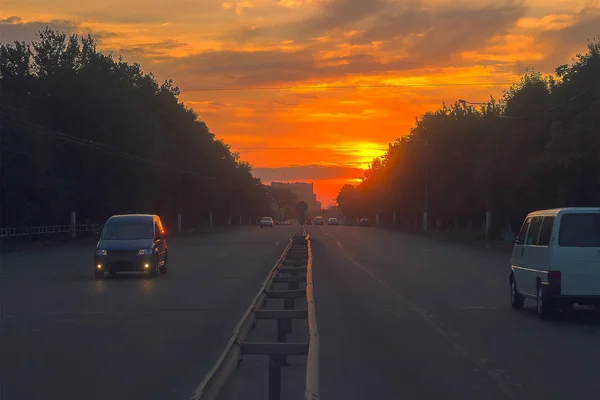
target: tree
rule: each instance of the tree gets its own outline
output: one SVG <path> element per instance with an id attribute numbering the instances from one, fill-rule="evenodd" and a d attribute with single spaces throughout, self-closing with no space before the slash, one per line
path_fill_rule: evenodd
<path id="1" fill-rule="evenodd" d="M 1 225 L 63 224 L 71 210 L 76 210 L 81 218 L 102 222 L 111 214 L 127 212 L 153 212 L 162 215 L 168 225 L 175 226 L 177 212 L 183 212 L 185 223 L 195 226 L 206 220 L 209 212 L 213 213 L 215 221 L 226 221 L 229 216 L 242 215 L 257 218 L 268 213 L 270 206 L 263 184 L 252 175 L 252 167 L 238 158 L 226 144 L 216 138 L 196 113 L 179 101 L 179 88 L 169 79 L 159 85 L 152 73 L 144 73 L 139 64 L 131 64 L 98 51 L 92 36 L 81 37 L 46 28 L 39 32 L 37 41 L 0 45 L 1 110 L 3 128 L 0 186 L 3 207 L 0 213 Z"/>

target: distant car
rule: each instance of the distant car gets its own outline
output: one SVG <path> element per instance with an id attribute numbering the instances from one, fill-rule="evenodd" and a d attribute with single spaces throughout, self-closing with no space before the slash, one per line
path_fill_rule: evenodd
<path id="1" fill-rule="evenodd" d="M 314 218 L 314 225 L 323 225 L 324 223 L 324 221 L 322 217 L 318 216 Z"/>
<path id="2" fill-rule="evenodd" d="M 338 225 L 338 221 L 337 218 L 333 217 L 332 217 L 328 219 L 328 225 Z"/>
<path id="3" fill-rule="evenodd" d="M 368 227 L 370 226 L 370 222 L 368 218 L 361 218 L 358 225 L 361 226 Z"/>
<path id="4" fill-rule="evenodd" d="M 274 226 L 274 222 L 272 218 L 270 217 L 263 217 L 260 222 L 260 227 L 262 228 L 266 226 L 269 227 L 273 228 Z"/>
<path id="5" fill-rule="evenodd" d="M 158 215 L 134 214 L 128 215 L 115 215 L 109 218 L 102 231 L 98 236 L 94 260 L 95 279 L 102 279 L 106 271 L 114 276 L 118 272 L 133 272 L 148 273 L 152 276 L 156 276 L 160 273 L 167 273 L 168 262 L 166 238 L 166 233 Z"/>

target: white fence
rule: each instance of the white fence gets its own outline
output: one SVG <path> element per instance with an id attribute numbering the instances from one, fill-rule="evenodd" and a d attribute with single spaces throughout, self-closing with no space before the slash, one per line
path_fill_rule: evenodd
<path id="1" fill-rule="evenodd" d="M 96 232 L 102 229 L 103 224 L 78 224 L 76 225 L 62 225 L 40 226 L 34 226 L 27 228 L 13 228 L 9 227 L 5 228 L 0 228 L 0 239 L 6 239 L 31 236 L 53 235 L 60 234 L 70 234 L 74 239 L 77 232 Z"/>

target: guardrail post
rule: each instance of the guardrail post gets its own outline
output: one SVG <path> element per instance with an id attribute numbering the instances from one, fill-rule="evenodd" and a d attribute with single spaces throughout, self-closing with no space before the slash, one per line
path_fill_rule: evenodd
<path id="1" fill-rule="evenodd" d="M 294 310 L 295 308 L 295 299 L 293 298 L 288 298 L 284 299 L 284 309 L 287 310 Z M 286 320 L 286 332 L 291 334 L 292 330 L 292 320 Z"/>
<path id="2" fill-rule="evenodd" d="M 281 400 L 281 374 L 282 356 L 276 355 L 270 355 L 269 358 L 269 400 Z"/>
<path id="3" fill-rule="evenodd" d="M 70 215 L 70 222 L 71 238 L 74 239 L 76 238 L 76 212 L 74 211 L 72 211 Z"/>

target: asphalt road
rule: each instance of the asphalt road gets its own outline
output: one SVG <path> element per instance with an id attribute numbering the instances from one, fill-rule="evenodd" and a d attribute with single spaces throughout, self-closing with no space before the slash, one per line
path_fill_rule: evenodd
<path id="1" fill-rule="evenodd" d="M 71 399 L 145 399 L 188 399 L 223 349 L 231 332 L 297 228 L 279 226 L 274 229 L 242 228 L 227 232 L 168 240 L 170 272 L 157 278 L 120 277 L 97 281 L 93 279 L 93 246 L 62 247 L 53 249 L 0 255 L 1 310 L 0 331 L 0 400 Z"/>
<path id="2" fill-rule="evenodd" d="M 527 300 L 524 310 L 515 311 L 509 306 L 508 266 L 509 254 L 376 229 L 339 226 L 309 227 L 313 242 L 317 318 L 320 336 L 321 398 L 326 399 L 523 399 L 593 399 L 600 393 L 600 322 L 592 311 L 578 311 L 571 317 L 545 321 L 539 320 L 535 314 L 533 301 Z"/>

